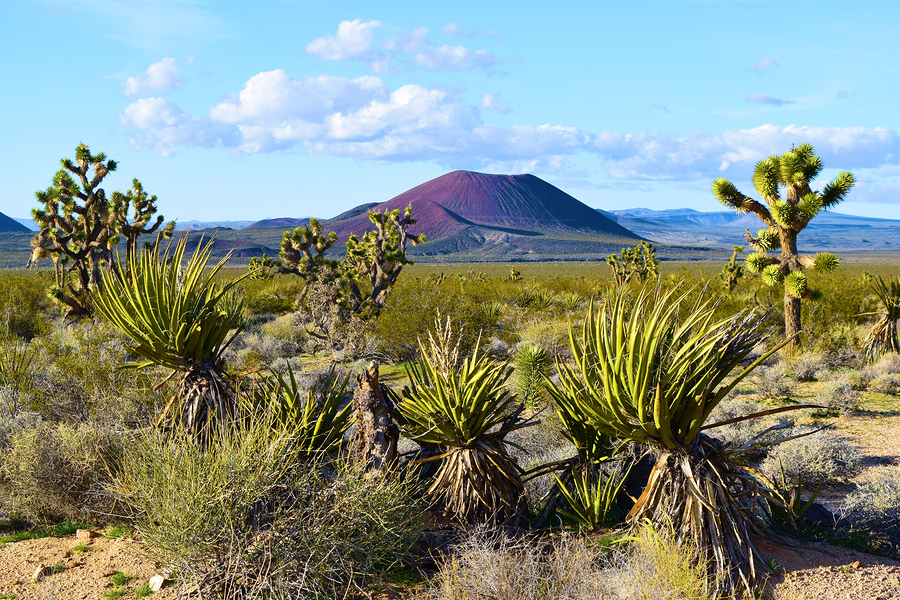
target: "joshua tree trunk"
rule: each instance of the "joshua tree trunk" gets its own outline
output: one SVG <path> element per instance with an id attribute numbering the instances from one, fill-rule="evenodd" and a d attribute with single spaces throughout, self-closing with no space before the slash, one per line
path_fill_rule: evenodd
<path id="1" fill-rule="evenodd" d="M 794 338 L 788 346 L 788 350 L 797 350 L 800 346 L 799 337 L 795 337 L 801 330 L 801 299 L 790 295 L 785 289 L 784 304 L 785 315 L 786 337 L 788 339 Z"/>
<path id="2" fill-rule="evenodd" d="M 392 417 L 394 407 L 379 381 L 379 372 L 378 365 L 374 360 L 364 372 L 357 376 L 357 387 L 354 393 L 353 402 L 356 423 L 356 427 L 351 448 L 351 455 L 368 471 L 379 471 L 390 466 L 397 458 L 397 444 L 399 437 L 399 429 Z"/>

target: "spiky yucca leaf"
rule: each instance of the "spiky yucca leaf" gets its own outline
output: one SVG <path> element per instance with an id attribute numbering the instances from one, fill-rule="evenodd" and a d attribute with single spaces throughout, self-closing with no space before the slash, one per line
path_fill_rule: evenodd
<path id="1" fill-rule="evenodd" d="M 771 202 L 779 199 L 778 183 L 779 167 L 779 158 L 775 155 L 758 162 L 755 168 L 753 178 L 754 186 L 763 198 Z"/>
<path id="2" fill-rule="evenodd" d="M 517 394 L 522 401 L 533 403 L 542 395 L 545 383 L 545 378 L 552 364 L 552 358 L 549 352 L 538 344 L 528 344 L 519 349 L 515 358 L 515 386 Z"/>
<path id="3" fill-rule="evenodd" d="M 798 216 L 798 208 L 789 202 L 783 201 L 776 201 L 771 204 L 770 209 L 772 218 L 780 227 L 789 229 L 794 226 Z"/>
<path id="4" fill-rule="evenodd" d="M 596 475 L 592 475 L 593 468 L 585 472 L 578 467 L 570 473 L 571 477 L 568 486 L 558 476 L 554 475 L 560 493 L 566 501 L 567 509 L 557 509 L 562 520 L 580 529 L 591 531 L 595 531 L 608 525 L 617 499 L 628 476 L 628 472 L 607 474 L 596 468 Z"/>
<path id="5" fill-rule="evenodd" d="M 773 286 L 780 284 L 783 280 L 784 277 L 780 267 L 775 264 L 771 264 L 765 267 L 760 273 L 762 280 L 766 285 Z"/>
<path id="6" fill-rule="evenodd" d="M 803 219 L 808 222 L 814 218 L 820 211 L 823 207 L 823 203 L 822 199 L 818 194 L 811 192 L 803 197 L 797 205 L 798 210 Z"/>
<path id="7" fill-rule="evenodd" d="M 868 360 L 874 360 L 887 352 L 900 352 L 900 335 L 898 335 L 898 320 L 900 320 L 900 279 L 891 276 L 887 283 L 882 277 L 875 277 L 870 280 L 870 286 L 882 305 L 883 311 L 876 322 L 868 332 L 863 342 Z"/>
<path id="8" fill-rule="evenodd" d="M 297 438 L 299 448 L 305 458 L 311 458 L 334 449 L 341 443 L 343 436 L 352 424 L 352 404 L 348 403 L 342 408 L 342 396 L 346 390 L 350 375 L 349 371 L 342 379 L 337 377 L 332 367 L 322 385 L 303 390 L 299 387 L 293 370 L 288 364 L 287 377 L 275 371 L 256 388 L 254 395 L 257 403 L 271 411 L 277 424 L 290 430 Z"/>
<path id="9" fill-rule="evenodd" d="M 789 294 L 797 298 L 805 297 L 809 293 L 808 277 L 801 271 L 793 271 L 786 276 L 784 280 L 786 289 Z"/>
<path id="10" fill-rule="evenodd" d="M 183 236 L 172 250 L 171 244 L 161 255 L 159 245 L 128 257 L 128 269 L 122 265 L 115 271 L 109 271 L 106 285 L 94 295 L 97 309 L 135 343 L 133 351 L 147 360 L 134 366 L 160 365 L 174 370 L 187 371 L 198 365 L 216 365 L 242 317 L 240 310 L 228 313 L 219 306 L 219 301 L 242 277 L 220 286 L 212 281 L 229 258 L 224 258 L 207 273 L 205 269 L 209 259 L 212 241 L 205 245 L 199 244 L 186 265 L 182 265 L 187 238 Z M 130 281 L 114 274 L 130 272 Z"/>
<path id="11" fill-rule="evenodd" d="M 772 250 L 778 247 L 780 241 L 778 232 L 773 229 L 761 229 L 757 231 L 757 237 L 754 245 L 758 251 L 767 251 Z"/>

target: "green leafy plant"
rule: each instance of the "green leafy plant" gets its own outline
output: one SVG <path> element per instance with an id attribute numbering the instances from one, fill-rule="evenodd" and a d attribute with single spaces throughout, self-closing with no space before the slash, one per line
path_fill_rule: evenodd
<path id="1" fill-rule="evenodd" d="M 180 402 L 173 412 L 186 431 L 199 436 L 214 416 L 223 418 L 232 411 L 233 392 L 226 379 L 223 353 L 237 332 L 236 327 L 242 319 L 240 311 L 225 312 L 218 303 L 241 278 L 219 285 L 213 280 L 229 258 L 224 258 L 207 273 L 206 266 L 210 255 L 212 240 L 205 245 L 199 244 L 187 263 L 182 267 L 187 238 L 183 236 L 172 249 L 170 244 L 161 255 L 159 245 L 128 257 L 130 279 L 115 275 L 125 270 L 109 271 L 108 284 L 94 296 L 99 312 L 134 342 L 132 349 L 145 361 L 129 365 L 136 367 L 159 365 L 182 375 L 175 394 L 156 423 L 162 422 L 176 401 Z"/>
<path id="2" fill-rule="evenodd" d="M 684 308 L 687 293 L 642 289 L 632 299 L 625 289 L 609 294 L 598 311 L 592 306 L 578 336 L 573 328 L 569 334 L 575 364 L 557 363 L 561 381 L 553 396 L 564 397 L 588 425 L 618 440 L 651 446 L 660 451 L 646 487 L 626 519 L 632 524 L 646 520 L 672 527 L 677 540 L 694 542 L 711 568 L 729 576 L 715 582 L 718 591 L 751 590 L 759 569 L 765 568 L 754 549 L 752 537 L 766 533 L 756 514 L 765 507 L 757 480 L 715 440 L 702 431 L 729 422 L 705 424 L 711 412 L 744 377 L 779 348 L 771 350 L 726 382 L 727 378 L 765 335 L 760 318 L 746 312 L 718 319 L 714 318 L 715 306 L 706 300 Z"/>
<path id="3" fill-rule="evenodd" d="M 320 387 L 315 387 L 301 391 L 293 370 L 288 364 L 287 377 L 276 371 L 272 372 L 271 377 L 263 381 L 256 389 L 255 396 L 257 403 L 271 412 L 279 426 L 288 428 L 297 438 L 297 443 L 307 458 L 329 451 L 340 445 L 343 436 L 352 424 L 351 411 L 352 405 L 348 403 L 342 408 L 342 398 L 349 382 L 350 371 L 342 378 L 337 378 L 333 368 L 325 378 L 325 383 Z"/>
<path id="4" fill-rule="evenodd" d="M 514 516 L 520 508 L 520 497 L 523 489 L 519 468 L 508 451 L 505 436 L 512 431 L 530 425 L 519 418 L 522 408 L 505 384 L 512 373 L 505 365 L 493 363 L 478 351 L 477 345 L 469 359 L 459 359 L 459 347 L 448 318 L 444 327 L 439 324 L 436 336 L 429 332 L 428 344 L 420 342 L 421 362 L 407 369 L 410 383 L 402 389 L 397 399 L 398 423 L 404 435 L 421 444 L 438 445 L 442 451 L 438 456 L 428 459 L 441 461 L 436 477 L 427 492 L 443 497 L 450 514 L 465 521 L 487 518 L 505 518 Z"/>
<path id="5" fill-rule="evenodd" d="M 813 504 L 824 486 L 822 484 L 817 487 L 807 501 L 803 501 L 801 495 L 803 491 L 803 480 L 802 473 L 798 475 L 796 484 L 789 483 L 783 465 L 781 465 L 780 477 L 772 482 L 771 489 L 780 501 L 770 503 L 771 518 L 777 523 L 791 526 L 795 531 L 799 531 L 798 522 Z"/>
<path id="6" fill-rule="evenodd" d="M 831 209 L 842 201 L 855 183 L 854 176 L 849 172 L 842 172 L 819 192 L 812 191 L 810 184 L 824 167 L 810 144 L 802 144 L 781 155 L 774 155 L 757 163 L 753 176 L 753 184 L 766 205 L 743 194 L 728 179 L 718 178 L 712 183 L 712 191 L 716 198 L 725 205 L 741 213 L 753 212 L 767 227 L 758 231 L 755 237 L 748 231 L 745 238 L 755 250 L 744 262 L 748 271 L 760 275 L 765 284 L 772 286 L 784 283 L 784 302 L 786 337 L 792 340 L 801 330 L 801 299 L 817 297 L 817 292 L 811 289 L 804 271 L 810 269 L 818 273 L 832 273 L 839 264 L 838 258 L 832 253 L 822 253 L 812 256 L 800 256 L 797 246 L 797 235 L 823 210 Z M 780 250 L 780 255 L 770 256 L 769 251 Z M 783 200 L 779 188 L 784 188 Z"/>
<path id="7" fill-rule="evenodd" d="M 900 279 L 892 276 L 887 282 L 881 277 L 869 277 L 870 287 L 881 303 L 883 311 L 876 322 L 867 333 L 863 342 L 867 359 L 873 361 L 888 352 L 900 353 L 900 337 L 898 337 L 898 320 L 900 320 Z"/>

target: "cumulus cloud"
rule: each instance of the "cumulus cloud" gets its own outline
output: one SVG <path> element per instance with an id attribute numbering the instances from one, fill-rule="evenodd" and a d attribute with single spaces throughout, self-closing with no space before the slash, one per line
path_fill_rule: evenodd
<path id="1" fill-rule="evenodd" d="M 233 146 L 237 138 L 237 130 L 226 125 L 198 117 L 183 110 L 173 103 L 162 98 L 145 98 L 128 105 L 119 117 L 120 123 L 132 131 L 129 140 L 133 148 L 152 151 L 163 156 L 168 156 L 184 146 L 214 147 L 219 146 L 226 147 Z"/>
<path id="2" fill-rule="evenodd" d="M 771 58 L 766 58 L 759 61 L 753 68 L 754 71 L 761 72 L 767 69 L 778 65 L 777 61 Z"/>
<path id="3" fill-rule="evenodd" d="M 496 92 L 488 92 L 483 95 L 480 102 L 480 107 L 484 109 L 491 110 L 501 113 L 508 113 L 510 109 L 508 104 L 499 99 L 499 94 Z"/>
<path id="4" fill-rule="evenodd" d="M 334 61 L 353 59 L 364 57 L 368 55 L 373 41 L 373 30 L 382 24 L 378 21 L 362 22 L 359 18 L 352 21 L 344 21 L 339 24 L 336 36 L 326 36 L 318 38 L 307 44 L 305 48 L 308 53 L 314 55 L 323 60 Z"/>
<path id="5" fill-rule="evenodd" d="M 403 71 L 418 67 L 436 71 L 485 71 L 502 62 L 499 57 L 485 50 L 473 50 L 464 46 L 438 45 L 430 39 L 428 28 L 422 27 L 386 40 L 379 45 L 375 43 L 373 30 L 381 25 L 379 21 L 363 22 L 359 19 L 340 23 L 337 35 L 318 38 L 306 45 L 306 51 L 324 60 L 357 60 L 368 66 L 372 71 L 379 74 Z M 442 28 L 449 35 L 463 35 L 454 22 Z"/>
<path id="6" fill-rule="evenodd" d="M 279 69 L 251 76 L 239 93 L 211 107 L 207 116 L 193 115 L 161 97 L 139 99 L 125 108 L 119 121 L 129 131 L 132 147 L 167 155 L 185 146 L 223 147 L 247 154 L 298 148 L 309 153 L 383 161 L 434 161 L 447 167 L 518 171 L 538 169 L 567 177 L 575 177 L 567 161 L 578 154 L 599 158 L 604 180 L 615 186 L 630 182 L 645 185 L 652 181 L 687 182 L 709 181 L 716 177 L 747 178 L 758 160 L 790 149 L 792 144 L 812 143 L 828 168 L 872 170 L 871 175 L 880 182 L 893 177 L 900 154 L 900 137 L 889 128 L 783 126 L 769 125 L 717 133 L 701 131 L 680 135 L 664 132 L 622 132 L 607 130 L 596 133 L 558 124 L 503 126 L 482 123 L 478 107 L 466 103 L 455 90 L 411 84 L 392 89 L 375 75 L 352 79 L 328 76 L 296 78 Z M 481 108 L 503 106 L 494 94 L 481 98 Z M 596 179 L 595 172 L 582 177 Z"/>
<path id="7" fill-rule="evenodd" d="M 751 92 L 746 96 L 746 101 L 753 103 L 767 104 L 775 106 L 780 106 L 793 103 L 795 102 L 791 100 L 785 100 L 757 92 Z"/>
<path id="8" fill-rule="evenodd" d="M 133 97 L 154 94 L 164 94 L 169 92 L 181 85 L 182 72 L 177 66 L 174 58 L 167 57 L 150 65 L 145 72 L 136 77 L 129 76 L 121 85 L 123 95 Z"/>

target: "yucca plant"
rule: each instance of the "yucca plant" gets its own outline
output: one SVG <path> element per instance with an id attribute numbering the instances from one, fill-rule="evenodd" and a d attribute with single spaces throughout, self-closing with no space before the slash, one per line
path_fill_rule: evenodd
<path id="1" fill-rule="evenodd" d="M 108 269 L 106 273 L 106 284 L 93 295 L 99 312 L 133 341 L 132 351 L 145 360 L 127 365 L 138 368 L 157 365 L 181 374 L 175 394 L 157 421 L 158 426 L 169 414 L 180 420 L 184 431 L 192 435 L 202 436 L 207 425 L 214 417 L 224 418 L 230 413 L 234 402 L 234 394 L 225 374 L 224 351 L 237 334 L 242 316 L 239 305 L 226 312 L 219 304 L 224 295 L 243 277 L 221 285 L 214 282 L 214 278 L 227 261 L 227 256 L 207 272 L 212 242 L 200 243 L 186 264 L 182 266 L 187 238 L 183 236 L 173 248 L 170 243 L 161 254 L 159 244 L 128 256 L 127 268 Z M 129 279 L 117 274 L 130 273 Z"/>
<path id="2" fill-rule="evenodd" d="M 488 519 L 505 520 L 518 514 L 523 487 L 519 467 L 509 453 L 505 438 L 510 432 L 533 424 L 520 419 L 522 408 L 506 384 L 512 372 L 507 366 L 492 362 L 476 349 L 470 358 L 459 358 L 459 341 L 454 338 L 449 318 L 444 326 L 438 325 L 437 335 L 428 334 L 428 343 L 420 342 L 421 362 L 408 369 L 410 382 L 395 398 L 398 411 L 398 424 L 405 435 L 424 446 L 437 444 L 443 452 L 424 461 L 441 461 L 436 476 L 428 491 L 443 498 L 448 514 L 466 522 Z"/>
<path id="3" fill-rule="evenodd" d="M 596 531 L 607 525 L 613 513 L 618 496 L 622 489 L 630 471 L 630 467 L 623 473 L 615 471 L 608 474 L 598 469 L 592 474 L 593 469 L 586 471 L 574 469 L 568 482 L 555 475 L 559 492 L 566 500 L 567 508 L 559 508 L 557 512 L 564 521 L 578 528 L 591 531 Z"/>
<path id="4" fill-rule="evenodd" d="M 711 569 L 728 575 L 721 579 L 711 578 L 716 593 L 752 590 L 764 565 L 754 547 L 753 537 L 767 532 L 757 515 L 767 507 L 757 480 L 720 443 L 702 432 L 719 424 L 705 424 L 712 410 L 740 381 L 781 346 L 776 347 L 726 381 L 767 332 L 762 329 L 763 319 L 746 312 L 719 319 L 714 318 L 715 306 L 708 302 L 682 307 L 688 295 L 672 290 L 665 292 L 644 289 L 631 298 L 625 289 L 609 294 L 598 311 L 592 305 L 579 335 L 570 327 L 570 340 L 575 364 L 558 363 L 561 382 L 551 393 L 565 398 L 586 423 L 602 434 L 655 448 L 659 453 L 646 487 L 626 519 L 633 525 L 647 519 L 660 526 L 672 526 L 679 540 L 695 542 Z"/>
<path id="5" fill-rule="evenodd" d="M 342 378 L 338 378 L 332 368 L 321 383 L 305 390 L 299 386 L 293 370 L 288 364 L 287 377 L 276 371 L 258 385 L 254 393 L 254 397 L 258 405 L 271 412 L 277 425 L 288 429 L 296 438 L 297 448 L 304 458 L 309 459 L 334 449 L 341 444 L 343 436 L 352 424 L 351 410 L 353 406 L 349 403 L 342 407 L 342 397 L 346 390 L 350 375 L 350 371 Z"/>
<path id="6" fill-rule="evenodd" d="M 545 378 L 549 373 L 552 362 L 552 358 L 549 352 L 541 346 L 536 344 L 529 344 L 521 347 L 515 357 L 515 388 L 520 399 L 525 403 L 532 404 L 542 395 L 545 388 Z"/>
<path id="7" fill-rule="evenodd" d="M 900 337 L 898 337 L 898 319 L 900 319 L 900 280 L 892 276 L 887 282 L 881 277 L 870 278 L 870 286 L 882 305 L 883 311 L 879 318 L 866 335 L 863 341 L 867 360 L 875 360 L 883 354 L 889 352 L 900 352 Z"/>

